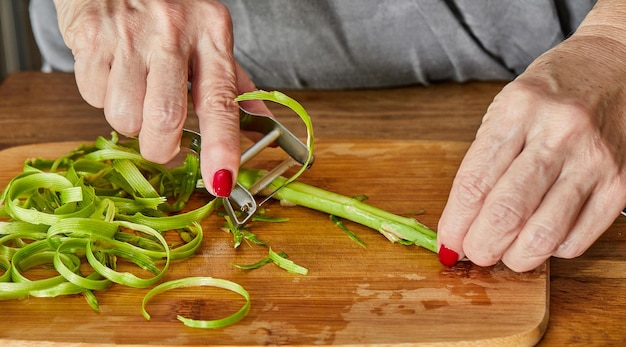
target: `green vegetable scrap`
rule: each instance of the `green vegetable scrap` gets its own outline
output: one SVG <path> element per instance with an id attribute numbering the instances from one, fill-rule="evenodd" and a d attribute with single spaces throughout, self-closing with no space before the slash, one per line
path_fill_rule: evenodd
<path id="1" fill-rule="evenodd" d="M 286 178 L 278 176 L 265 190 L 273 193 L 273 197 L 279 200 L 283 200 L 289 203 L 302 206 L 320 211 L 364 225 L 378 231 L 391 241 L 407 245 L 418 245 L 436 253 L 436 232 L 420 223 L 416 219 L 399 216 L 367 204 L 357 199 L 344 196 L 299 182 L 292 182 L 285 185 Z M 249 187 L 266 174 L 264 170 L 242 168 L 237 181 L 245 187 Z"/>
<path id="2" fill-rule="evenodd" d="M 268 256 L 255 263 L 243 265 L 239 264 L 230 264 L 233 266 L 245 270 L 250 270 L 257 269 L 269 263 L 273 263 L 291 273 L 305 275 L 308 273 L 308 269 L 296 264 L 292 261 L 288 259 L 288 255 L 284 252 L 274 252 L 270 247 Z"/>
<path id="3" fill-rule="evenodd" d="M 82 146 L 56 160 L 34 159 L 26 162 L 22 173 L 13 178 L 2 192 L 0 210 L 6 221 L 0 222 L 0 265 L 6 271 L 0 278 L 0 299 L 24 298 L 28 296 L 47 297 L 83 293 L 92 308 L 98 309 L 97 300 L 91 291 L 103 290 L 116 283 L 132 287 L 149 287 L 160 281 L 170 265 L 171 260 L 188 258 L 194 254 L 200 246 L 204 234 L 199 222 L 212 212 L 215 204 L 213 199 L 197 209 L 183 211 L 198 178 L 199 162 L 197 156 L 189 155 L 181 166 L 171 169 L 146 161 L 136 149 L 136 140 L 121 144 L 114 132 L 110 140 L 100 137 L 94 144 Z M 44 279 L 30 280 L 23 273 L 41 265 L 51 266 L 59 275 Z M 117 269 L 122 263 L 126 266 L 133 264 L 153 275 L 145 278 Z M 165 231 L 178 231 L 180 238 L 175 247 L 166 239 Z M 90 273 L 84 276 L 87 267 Z"/>
<path id="4" fill-rule="evenodd" d="M 166 282 L 159 285 L 149 291 L 144 298 L 142 302 L 142 314 L 148 321 L 151 318 L 146 308 L 147 304 L 153 297 L 166 291 L 178 288 L 197 286 L 206 286 L 217 287 L 229 290 L 242 296 L 246 301 L 240 310 L 229 316 L 220 319 L 212 320 L 195 320 L 178 315 L 177 319 L 184 323 L 184 325 L 195 328 L 221 328 L 236 323 L 246 316 L 250 309 L 250 298 L 249 294 L 241 285 L 227 280 L 208 277 L 190 277 Z"/>
<path id="5" fill-rule="evenodd" d="M 346 227 L 342 220 L 336 216 L 331 214 L 330 216 L 330 220 L 349 236 L 350 238 L 360 246 L 364 248 L 365 248 L 365 244 L 353 231 Z"/>

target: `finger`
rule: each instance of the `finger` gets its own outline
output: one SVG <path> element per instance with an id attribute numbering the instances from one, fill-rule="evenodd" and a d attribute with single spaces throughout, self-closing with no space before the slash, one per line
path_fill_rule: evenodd
<path id="1" fill-rule="evenodd" d="M 187 76 L 188 70 L 187 57 L 182 55 L 177 52 L 159 49 L 153 52 L 148 63 L 145 98 L 143 104 L 143 117 L 139 134 L 139 140 L 141 152 L 146 159 L 159 163 L 165 163 L 171 160 L 180 150 L 180 139 L 187 113 Z"/>
<path id="2" fill-rule="evenodd" d="M 525 148 L 499 180 L 487 197 L 482 208 L 471 225 L 464 241 L 463 247 L 465 254 L 470 260 L 478 265 L 487 266 L 495 264 L 501 257 L 515 239 L 530 217 L 537 209 L 543 198 L 557 178 L 562 168 L 564 158 L 546 147 L 542 142 L 534 141 L 532 147 Z"/>
<path id="3" fill-rule="evenodd" d="M 578 216 L 570 231 L 552 256 L 570 259 L 582 255 L 610 226 L 619 215 L 625 205 L 626 197 L 623 190 L 624 180 L 617 180 L 618 183 L 608 187 L 593 187 L 595 188 L 582 208 Z"/>
<path id="4" fill-rule="evenodd" d="M 89 104 L 100 109 L 104 107 L 109 75 L 113 56 L 103 53 L 92 54 L 86 52 L 81 49 L 73 49 L 75 62 L 74 67 L 75 77 L 78 89 L 83 99 Z"/>
<path id="5" fill-rule="evenodd" d="M 490 121 L 491 113 L 501 113 L 498 107 L 492 105 L 485 116 L 486 120 L 478 131 L 476 140 L 471 145 L 460 166 L 451 188 L 449 198 L 441 216 L 438 226 L 439 257 L 444 265 L 453 265 L 456 261 L 464 256 L 463 247 L 464 238 L 483 205 L 487 196 L 514 159 L 518 156 L 524 144 L 524 129 L 516 124 L 515 117 L 502 120 L 501 128 L 494 127 Z M 505 129 L 500 132 L 496 129 Z"/>
<path id="6" fill-rule="evenodd" d="M 71 50 L 74 57 L 74 72 L 77 86 L 81 95 L 86 102 L 95 107 L 102 108 L 104 104 L 108 77 L 113 57 L 112 52 L 113 45 L 106 35 L 102 34 L 105 30 L 102 20 L 90 6 L 94 4 L 87 2 L 78 3 L 69 1 L 65 2 L 55 2 L 57 13 L 59 28 L 63 36 L 64 41 Z"/>
<path id="7" fill-rule="evenodd" d="M 105 116 L 110 125 L 117 131 L 122 134 L 128 136 L 134 136 L 138 135 L 141 128 L 143 116 L 143 105 L 145 97 L 147 73 L 145 64 L 142 59 L 136 57 L 132 58 L 122 58 L 124 54 L 120 54 L 116 60 L 112 65 L 109 77 L 105 100 L 104 109 Z"/>
<path id="8" fill-rule="evenodd" d="M 234 58 L 232 52 L 232 33 L 227 32 L 220 36 L 224 42 L 215 42 L 209 39 L 201 40 L 198 45 L 198 53 L 194 58 L 192 64 L 193 77 L 192 82 L 192 94 L 195 110 L 198 116 L 200 130 L 202 134 L 201 163 L 202 174 L 209 192 L 216 196 L 224 197 L 229 196 L 237 177 L 241 153 L 240 147 L 238 106 L 234 100 L 237 95 L 237 73 Z"/>
<path id="9" fill-rule="evenodd" d="M 560 176 L 543 199 L 539 207 L 524 226 L 522 230 L 512 244 L 505 252 L 502 257 L 503 263 L 513 270 L 519 272 L 529 271 L 537 267 L 555 253 L 573 226 L 581 210 L 587 201 L 593 186 L 584 174 L 570 170 L 564 170 Z"/>

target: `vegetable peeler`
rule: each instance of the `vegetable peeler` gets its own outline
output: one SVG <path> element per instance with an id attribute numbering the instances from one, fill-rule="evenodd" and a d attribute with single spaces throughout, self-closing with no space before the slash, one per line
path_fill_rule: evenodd
<path id="1" fill-rule="evenodd" d="M 257 210 L 258 206 L 254 196 L 269 185 L 275 178 L 281 175 L 290 168 L 296 165 L 302 166 L 306 164 L 309 156 L 309 150 L 307 146 L 275 119 L 269 116 L 251 113 L 240 107 L 239 113 L 240 117 L 240 129 L 260 133 L 263 137 L 244 151 L 241 156 L 240 166 L 244 165 L 268 146 L 275 144 L 287 153 L 289 157 L 272 169 L 251 187 L 247 189 L 237 183 L 228 198 L 223 198 L 222 202 L 229 217 L 234 224 L 239 227 L 245 224 Z M 201 142 L 201 134 L 184 128 L 181 140 L 181 148 L 188 148 L 197 154 L 200 154 Z M 310 160 L 307 168 L 313 164 Z"/>

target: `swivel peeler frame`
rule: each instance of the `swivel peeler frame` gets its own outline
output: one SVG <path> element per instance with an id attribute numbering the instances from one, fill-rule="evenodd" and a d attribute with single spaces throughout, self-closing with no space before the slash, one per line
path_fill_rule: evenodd
<path id="1" fill-rule="evenodd" d="M 230 196 L 221 200 L 229 217 L 234 224 L 239 227 L 245 224 L 254 214 L 257 210 L 259 205 L 253 197 L 264 189 L 277 177 L 281 175 L 290 168 L 296 165 L 302 166 L 306 164 L 309 153 L 308 147 L 274 118 L 265 115 L 253 114 L 240 107 L 240 129 L 263 134 L 262 138 L 253 144 L 242 153 L 240 161 L 240 166 L 244 165 L 270 145 L 275 144 L 286 152 L 290 156 L 275 167 L 248 189 L 237 183 L 233 189 Z M 188 148 L 199 155 L 201 146 L 201 134 L 184 128 L 181 140 L 181 148 Z M 312 165 L 312 159 L 308 165 Z"/>

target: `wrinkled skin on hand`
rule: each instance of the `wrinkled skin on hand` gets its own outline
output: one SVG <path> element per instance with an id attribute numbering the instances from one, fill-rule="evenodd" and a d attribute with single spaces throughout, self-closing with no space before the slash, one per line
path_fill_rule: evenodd
<path id="1" fill-rule="evenodd" d="M 626 46 L 624 41 L 626 30 L 609 31 L 605 25 L 587 25 L 569 39 L 537 59 L 527 70 L 498 94 L 488 109 L 476 137 L 460 167 L 438 226 L 440 243 L 481 266 L 489 266 L 501 260 L 513 270 L 522 272 L 534 269 L 550 257 L 572 258 L 581 255 L 612 223 L 626 205 Z"/>
<path id="2" fill-rule="evenodd" d="M 104 109 L 106 119 L 116 131 L 128 136 L 138 136 L 142 155 L 149 160 L 165 164 L 179 152 L 180 138 L 187 113 L 188 95 L 187 81 L 191 81 L 191 92 L 202 135 L 202 173 L 211 193 L 213 173 L 221 169 L 229 170 L 236 177 L 240 159 L 238 105 L 232 100 L 240 93 L 256 89 L 251 80 L 235 61 L 233 54 L 233 35 L 230 15 L 225 5 L 213 0 L 172 1 L 131 0 L 55 0 L 59 25 L 65 41 L 74 54 L 76 83 L 83 98 L 91 105 Z M 263 113 L 269 112 L 263 105 L 253 104 L 252 111 Z"/>

